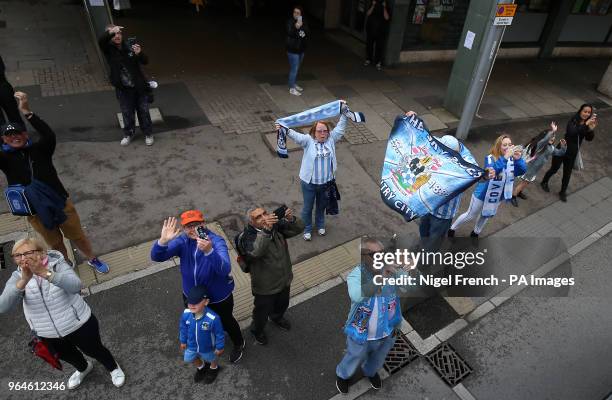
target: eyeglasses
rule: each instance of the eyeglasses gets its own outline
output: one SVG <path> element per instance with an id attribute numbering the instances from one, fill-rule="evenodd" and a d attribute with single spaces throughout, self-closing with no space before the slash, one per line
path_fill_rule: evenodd
<path id="1" fill-rule="evenodd" d="M 204 224 L 204 222 L 193 222 L 186 225 L 184 225 L 184 229 L 188 230 L 192 230 L 195 229 L 200 226 Z"/>
<path id="2" fill-rule="evenodd" d="M 32 250 L 22 253 L 16 253 L 12 254 L 12 258 L 15 260 L 19 260 L 23 257 L 29 257 L 37 253 L 38 252 L 40 252 L 40 250 Z"/>

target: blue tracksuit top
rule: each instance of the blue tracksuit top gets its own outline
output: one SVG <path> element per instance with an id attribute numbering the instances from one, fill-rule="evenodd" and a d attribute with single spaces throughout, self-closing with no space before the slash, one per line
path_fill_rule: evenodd
<path id="1" fill-rule="evenodd" d="M 502 156 L 492 163 L 489 160 L 489 155 L 485 159 L 484 169 L 488 168 L 492 168 L 495 170 L 496 176 L 506 169 L 507 165 L 507 159 Z M 473 194 L 478 200 L 484 201 L 489 183 L 487 179 L 486 181 L 482 181 L 477 184 Z M 514 160 L 514 176 L 516 177 L 520 176 L 524 174 L 527 168 L 526 162 L 521 158 L 518 160 Z M 510 200 L 509 198 L 504 200 Z"/>
<path id="2" fill-rule="evenodd" d="M 216 313 L 205 307 L 203 316 L 199 319 L 195 320 L 195 315 L 189 309 L 185 309 L 180 319 L 179 336 L 180 343 L 187 345 L 187 349 L 201 353 L 205 353 L 212 352 L 216 350 L 221 350 L 224 348 L 225 338 L 224 330 L 220 318 Z"/>
<path id="3" fill-rule="evenodd" d="M 217 303 L 229 297 L 234 288 L 234 282 L 231 272 L 231 267 L 228 248 L 223 238 L 206 229 L 207 234 L 212 243 L 213 249 L 211 253 L 207 255 L 198 249 L 196 240 L 191 239 L 184 233 L 170 242 L 165 246 L 161 246 L 156 240 L 151 251 L 151 260 L 158 262 L 165 261 L 176 256 L 180 257 L 180 269 L 182 277 L 183 292 L 186 296 L 194 285 L 204 285 L 210 297 L 210 303 Z"/>

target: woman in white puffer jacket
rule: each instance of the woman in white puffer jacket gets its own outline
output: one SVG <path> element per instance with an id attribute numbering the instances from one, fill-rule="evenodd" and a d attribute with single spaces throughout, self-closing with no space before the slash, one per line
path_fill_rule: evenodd
<path id="1" fill-rule="evenodd" d="M 83 379 L 93 368 L 92 363 L 84 358 L 83 353 L 99 361 L 110 372 L 113 383 L 117 387 L 122 386 L 125 381 L 125 375 L 109 351 L 101 342 L 98 321 L 87 304 L 80 295 L 81 281 L 60 252 L 53 250 L 48 251 L 43 243 L 37 239 L 27 238 L 16 242 L 12 251 L 12 256 L 18 266 L 9 279 L 0 297 L 0 313 L 9 312 L 21 299 L 26 320 L 36 335 L 58 352 L 60 359 L 72 365 L 77 369 L 68 380 L 68 388 L 73 389 L 80 385 Z"/>

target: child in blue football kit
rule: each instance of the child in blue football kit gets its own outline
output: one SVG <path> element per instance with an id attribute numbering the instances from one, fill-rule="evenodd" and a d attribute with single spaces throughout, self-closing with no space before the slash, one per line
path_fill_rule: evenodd
<path id="1" fill-rule="evenodd" d="M 184 352 L 184 361 L 195 365 L 197 370 L 194 376 L 194 381 L 199 382 L 203 380 L 208 385 L 216 379 L 219 371 L 218 358 L 224 351 L 225 334 L 219 316 L 207 307 L 209 299 L 205 286 L 194 286 L 189 292 L 187 298 L 188 308 L 184 310 L 180 322 L 180 347 Z"/>

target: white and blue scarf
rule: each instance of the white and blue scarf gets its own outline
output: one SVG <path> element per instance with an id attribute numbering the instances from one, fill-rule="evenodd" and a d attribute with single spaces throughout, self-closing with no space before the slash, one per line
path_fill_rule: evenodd
<path id="1" fill-rule="evenodd" d="M 514 178 L 514 161 L 513 157 L 509 157 L 505 170 L 500 173 L 499 176 L 489 182 L 484 200 L 482 212 L 482 217 L 491 217 L 495 215 L 500 203 L 502 199 L 502 192 L 503 194 L 503 198 L 508 199 L 512 198 Z M 488 155 L 488 164 L 493 164 L 495 160 L 492 155 Z"/>
<path id="2" fill-rule="evenodd" d="M 359 112 L 352 112 L 347 105 L 338 100 L 312 108 L 296 114 L 279 119 L 276 121 L 281 127 L 277 132 L 277 154 L 282 158 L 288 158 L 288 153 L 286 143 L 288 129 L 298 127 L 309 125 L 322 120 L 335 117 L 342 114 L 356 123 L 365 122 L 365 117 L 363 113 Z"/>

